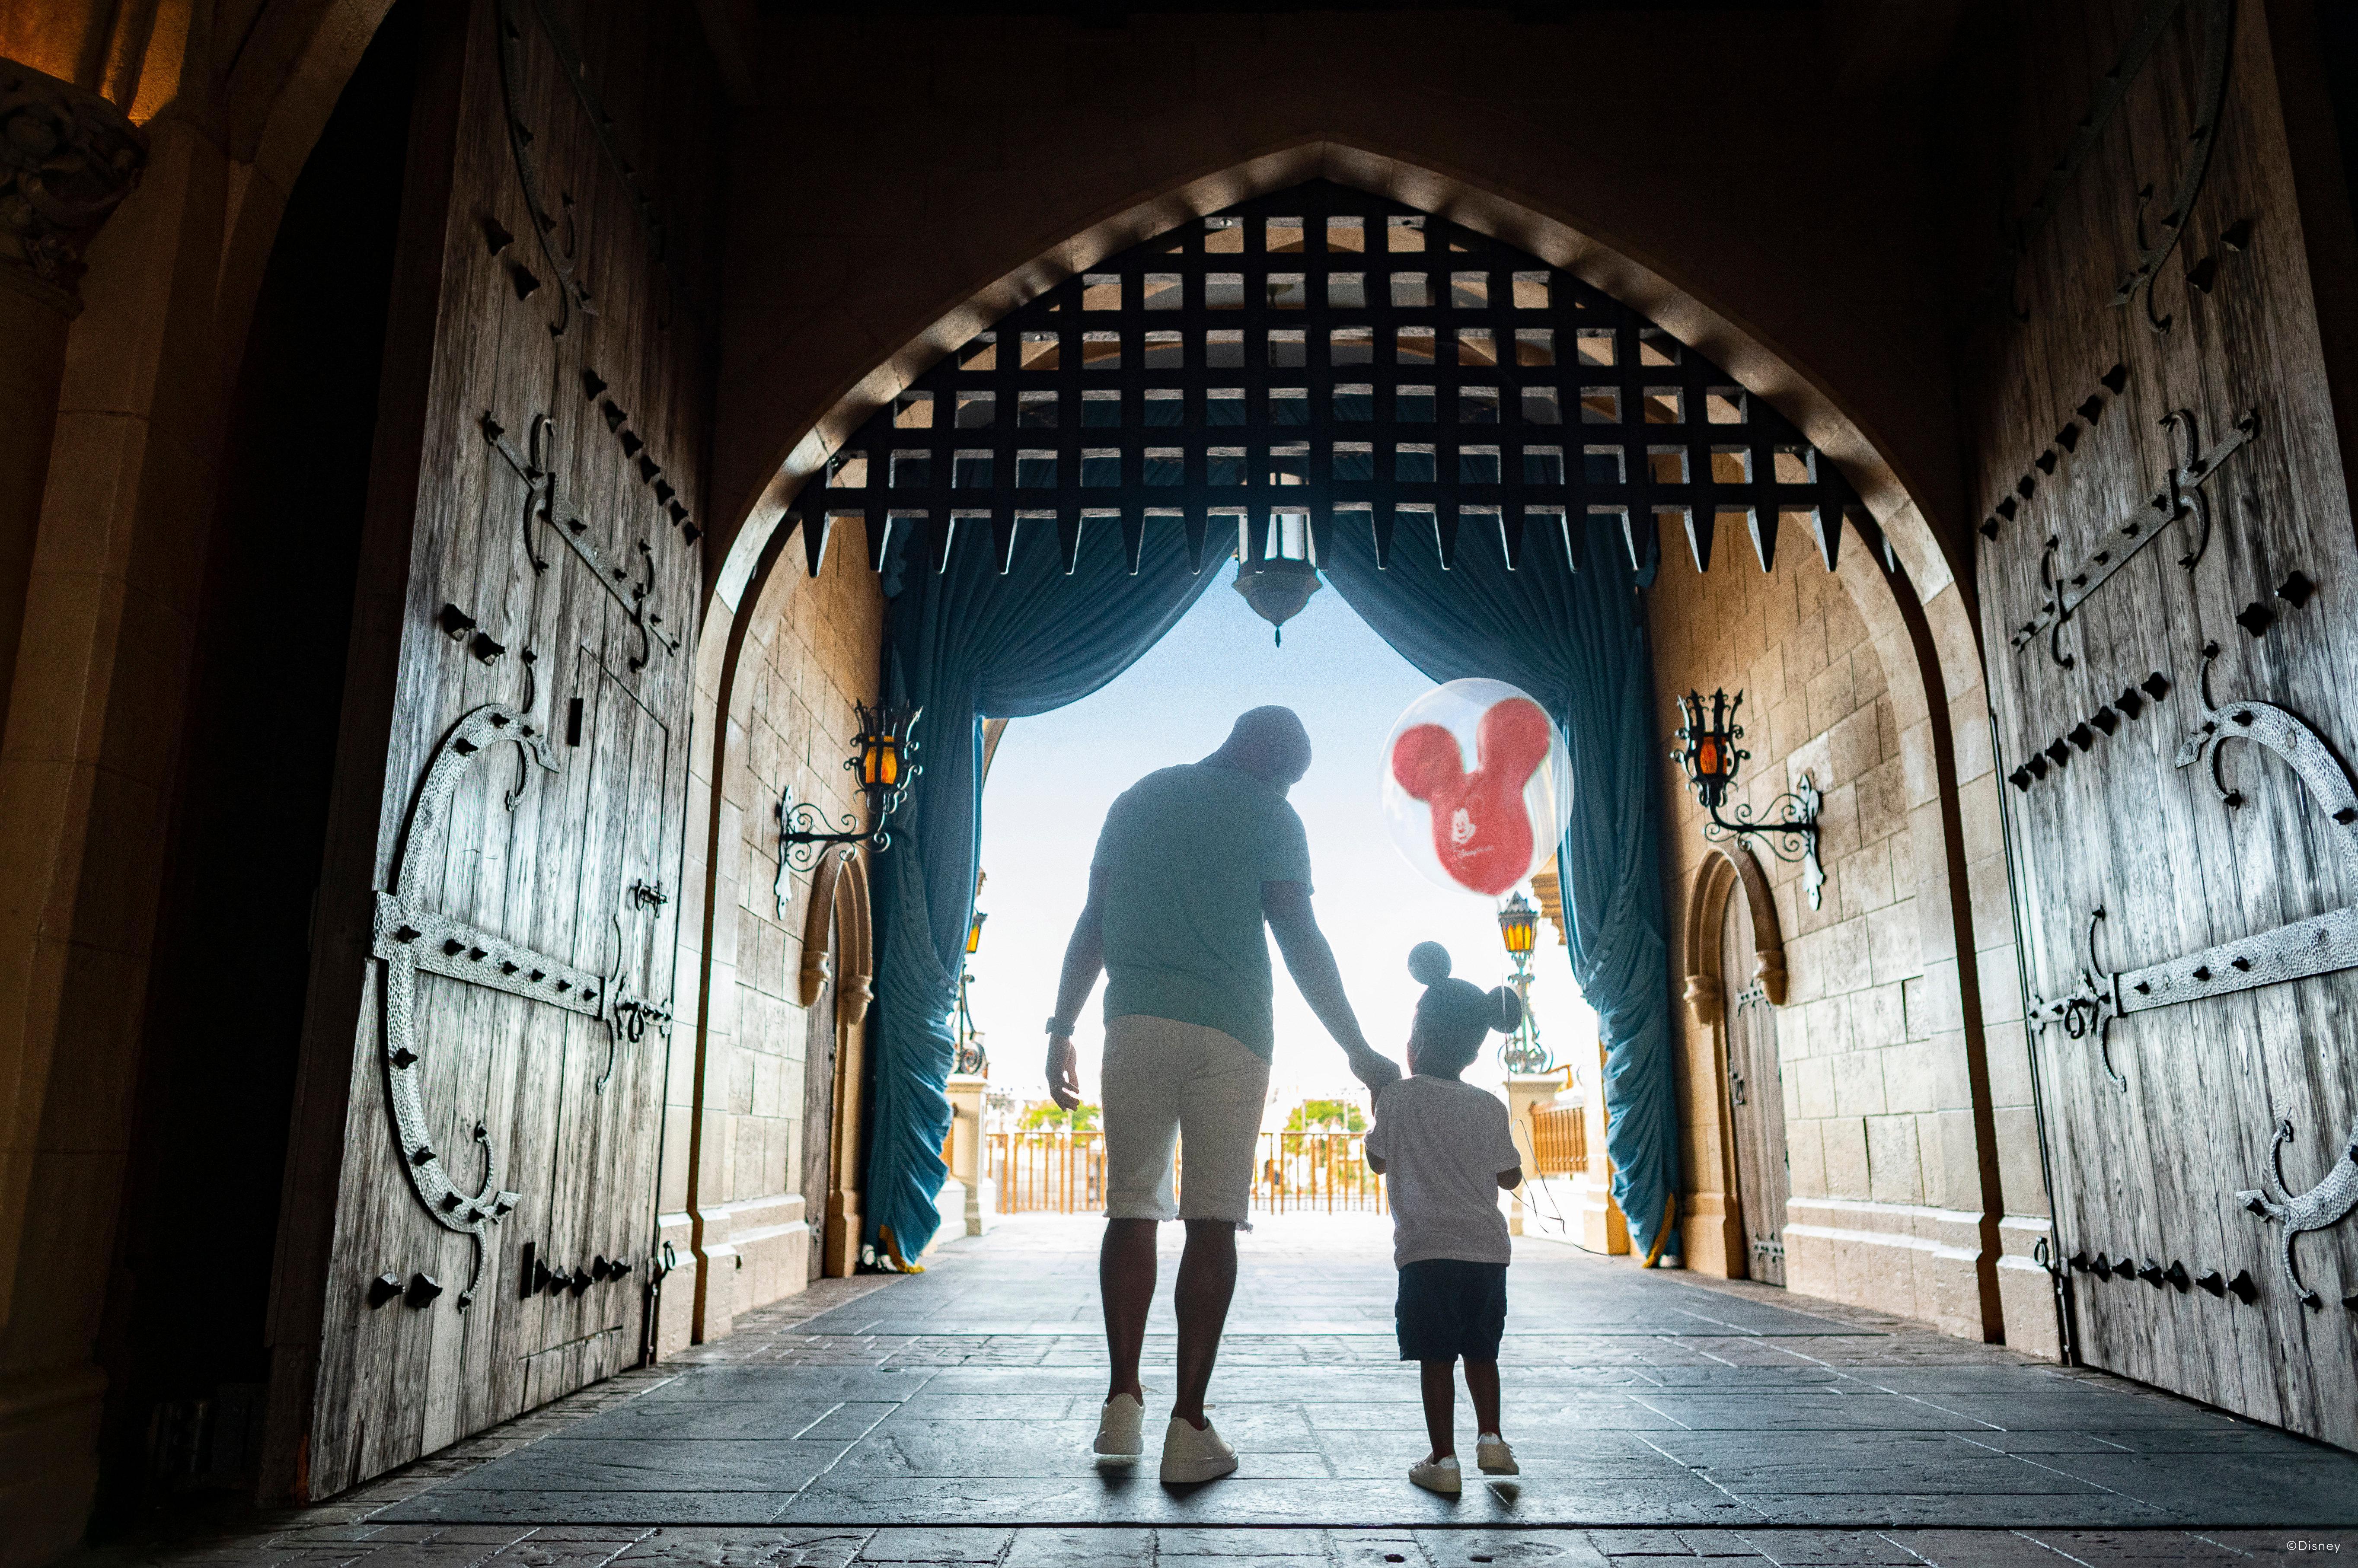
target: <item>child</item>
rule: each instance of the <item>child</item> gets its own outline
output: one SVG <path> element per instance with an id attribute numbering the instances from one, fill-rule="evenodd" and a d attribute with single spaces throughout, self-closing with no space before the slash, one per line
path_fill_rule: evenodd
<path id="1" fill-rule="evenodd" d="M 1512 1450 L 1500 1435 L 1498 1352 L 1506 1314 L 1505 1280 L 1511 1242 L 1497 1194 L 1520 1184 L 1521 1173 L 1506 1108 L 1493 1095 L 1458 1080 L 1491 1031 L 1509 1032 L 1520 1021 L 1517 995 L 1503 987 L 1487 992 L 1449 976 L 1451 957 L 1438 943 L 1424 942 L 1410 953 L 1410 971 L 1427 987 L 1418 1005 L 1407 1050 L 1411 1074 L 1380 1092 L 1376 1103 L 1377 1123 L 1365 1141 L 1368 1166 L 1385 1178 L 1395 1223 L 1395 1260 L 1401 1276 L 1395 1314 L 1401 1360 L 1418 1360 L 1431 1454 L 1409 1472 L 1415 1486 L 1454 1495 L 1463 1487 L 1455 1448 L 1454 1365 L 1461 1356 L 1477 1419 L 1477 1463 L 1486 1475 L 1519 1474 Z"/>

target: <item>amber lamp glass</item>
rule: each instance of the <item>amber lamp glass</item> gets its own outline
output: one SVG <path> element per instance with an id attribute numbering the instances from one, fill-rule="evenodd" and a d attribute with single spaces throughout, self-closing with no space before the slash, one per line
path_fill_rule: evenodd
<path id="1" fill-rule="evenodd" d="M 1506 951 L 1519 964 L 1529 957 L 1534 947 L 1538 913 L 1537 907 L 1519 892 L 1499 907 L 1498 917 Z"/>
<path id="2" fill-rule="evenodd" d="M 978 910 L 972 915 L 964 952 L 970 956 L 978 953 L 984 923 L 988 920 L 988 914 Z"/>
<path id="3" fill-rule="evenodd" d="M 1744 697 L 1741 690 L 1731 698 L 1724 690 L 1716 690 L 1707 705 L 1698 692 L 1692 691 L 1678 701 L 1683 724 L 1678 733 L 1679 750 L 1674 752 L 1698 800 L 1707 808 L 1715 808 L 1725 799 L 1740 762 L 1749 754 L 1734 744 L 1745 734 L 1736 719 Z"/>
<path id="4" fill-rule="evenodd" d="M 916 711 L 897 708 L 872 708 L 863 705 L 858 708 L 861 732 L 859 738 L 858 767 L 862 789 L 873 795 L 889 795 L 903 786 L 911 744 L 909 733 L 918 716 Z"/>

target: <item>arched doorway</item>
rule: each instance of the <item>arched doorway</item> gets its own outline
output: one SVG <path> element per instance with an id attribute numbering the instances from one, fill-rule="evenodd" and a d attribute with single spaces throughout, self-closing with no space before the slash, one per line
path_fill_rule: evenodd
<path id="1" fill-rule="evenodd" d="M 1659 905 L 1642 780 L 1652 757 L 1643 644 L 1621 600 L 1570 609 L 1543 601 L 1650 579 L 1667 535 L 1701 568 L 1746 547 L 1765 571 L 1805 550 L 1832 567 L 1849 531 L 1887 556 L 1847 484 L 1789 422 L 1712 362 L 1611 297 L 1509 244 L 1401 203 L 1318 181 L 1237 204 L 1095 265 L 977 332 L 872 416 L 830 460 L 798 515 L 808 570 L 857 548 L 896 605 L 888 647 L 914 665 L 1021 645 L 1028 670 L 1053 661 L 1058 575 L 1086 579 L 1063 611 L 1094 617 L 1088 677 L 1064 696 L 1011 696 L 969 667 L 941 693 L 909 676 L 928 714 L 929 773 L 916 790 L 930 849 L 886 860 L 884 889 L 906 885 L 933 933 L 963 932 L 972 881 L 971 726 L 985 713 L 1041 711 L 1118 673 L 1204 585 L 1188 577 L 1233 554 L 1249 589 L 1266 579 L 1296 589 L 1322 569 L 1354 600 L 1394 604 L 1379 632 L 1428 672 L 1512 622 L 1543 643 L 1572 622 L 1613 628 L 1563 683 L 1604 717 L 1590 741 L 1649 758 L 1597 794 L 1621 814 L 1571 859 L 1617 856 L 1638 930 Z M 932 965 L 884 957 L 878 1184 L 907 1176 L 896 1230 L 933 1232 L 923 1193 L 940 1142 L 939 1014 L 931 972 L 955 973 L 946 946 Z M 1621 1117 L 1616 1180 L 1650 1182 L 1632 1227 L 1659 1233 L 1673 1223 L 1667 1173 L 1675 1164 L 1664 1071 L 1652 1118 Z M 1660 980 L 1639 978 L 1659 925 L 1617 960 L 1630 1011 L 1615 1028 L 1666 1054 Z"/>
<path id="2" fill-rule="evenodd" d="M 1730 897 L 1722 914 L 1720 935 L 1721 975 L 1727 992 L 1725 1007 L 1727 1096 L 1732 1108 L 1731 1130 L 1738 1178 L 1737 1196 L 1749 1276 L 1781 1287 L 1785 1278 L 1782 1231 L 1790 1185 L 1783 1112 L 1783 1082 L 1774 1013 L 1752 961 L 1758 944 L 1749 901 Z"/>
<path id="3" fill-rule="evenodd" d="M 867 873 L 864 860 L 853 855 L 828 856 L 814 873 L 806 914 L 797 995 L 806 1012 L 801 1191 L 812 1237 L 805 1278 L 849 1277 L 859 1265 L 860 1223 L 860 1178 L 866 1066 L 864 1025 L 872 996 Z"/>
<path id="4" fill-rule="evenodd" d="M 267 1325 L 308 974 L 306 964 L 328 827 L 386 339 L 406 148 L 423 28 L 420 7 L 399 6 L 369 44 L 291 193 L 256 299 L 230 406 L 174 806 L 163 850 L 167 870 L 142 1038 L 138 1095 L 103 1358 L 110 1375 L 99 1517 L 107 1524 L 185 1494 L 250 1491 L 258 1478 L 271 1357 Z"/>

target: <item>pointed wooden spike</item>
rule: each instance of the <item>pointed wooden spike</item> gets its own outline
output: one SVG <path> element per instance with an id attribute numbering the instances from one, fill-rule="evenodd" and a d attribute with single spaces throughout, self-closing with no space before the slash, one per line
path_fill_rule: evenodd
<path id="1" fill-rule="evenodd" d="M 1012 513 L 993 512 L 990 521 L 993 546 L 999 574 L 1003 577 L 1010 574 L 1021 519 Z"/>
<path id="2" fill-rule="evenodd" d="M 1388 569 L 1396 524 L 1396 515 L 1389 510 L 1379 510 L 1373 514 L 1372 524 L 1374 558 L 1379 570 Z"/>
<path id="3" fill-rule="evenodd" d="M 1141 570 L 1144 540 L 1144 514 L 1125 512 L 1121 519 L 1121 530 L 1129 573 L 1135 578 Z"/>
<path id="4" fill-rule="evenodd" d="M 1753 508 L 1750 524 L 1750 535 L 1763 573 L 1773 572 L 1778 546 L 1780 519 L 1779 512 L 1772 505 Z"/>
<path id="5" fill-rule="evenodd" d="M 1460 521 L 1454 510 L 1445 514 L 1435 512 L 1434 518 L 1437 547 L 1441 568 L 1445 571 L 1454 569 L 1460 524 Z"/>
<path id="6" fill-rule="evenodd" d="M 870 515 L 863 519 L 869 545 L 868 559 L 871 571 L 882 574 L 890 546 L 894 519 L 889 511 L 878 515 Z"/>
<path id="7" fill-rule="evenodd" d="M 1510 571 L 1519 570 L 1523 546 L 1526 521 L 1519 510 L 1500 513 L 1501 545 L 1507 568 Z"/>
<path id="8" fill-rule="evenodd" d="M 1653 534 L 1651 515 L 1647 515 L 1645 525 L 1646 531 L 1641 541 L 1639 514 L 1630 510 L 1624 510 L 1621 514 L 1622 528 L 1627 552 L 1634 571 L 1643 573 L 1657 544 Z"/>
<path id="9" fill-rule="evenodd" d="M 1199 575 L 1204 568 L 1206 542 L 1206 520 L 1199 511 L 1191 511 L 1182 519 L 1185 534 L 1187 553 L 1191 573 Z"/>
<path id="10" fill-rule="evenodd" d="M 1706 506 L 1689 507 L 1685 514 L 1686 533 L 1694 564 L 1699 573 L 1706 573 L 1709 569 L 1716 522 L 1715 514 Z"/>
<path id="11" fill-rule="evenodd" d="M 931 553 L 935 572 L 938 575 L 946 574 L 947 563 L 954 541 L 957 521 L 955 514 L 946 514 L 938 518 L 929 519 Z"/>
<path id="12" fill-rule="evenodd" d="M 1585 516 L 1577 517 L 1585 535 L 1575 536 L 1574 530 L 1577 514 L 1568 508 L 1558 517 L 1567 568 L 1575 574 L 1580 568 L 1580 542 L 1585 535 Z"/>
<path id="13" fill-rule="evenodd" d="M 1084 522 L 1076 510 L 1069 514 L 1060 514 L 1057 523 L 1060 560 L 1065 576 L 1070 577 L 1076 573 Z"/>

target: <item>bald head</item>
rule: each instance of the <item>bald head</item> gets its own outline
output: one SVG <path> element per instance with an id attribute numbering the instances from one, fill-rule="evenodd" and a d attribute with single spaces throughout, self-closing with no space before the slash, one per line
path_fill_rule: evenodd
<path id="1" fill-rule="evenodd" d="M 1306 773 L 1312 759 L 1311 744 L 1304 728 L 1294 711 L 1281 706 L 1266 706 L 1249 710 L 1238 718 L 1228 737 L 1207 761 L 1224 762 L 1283 793 Z"/>

